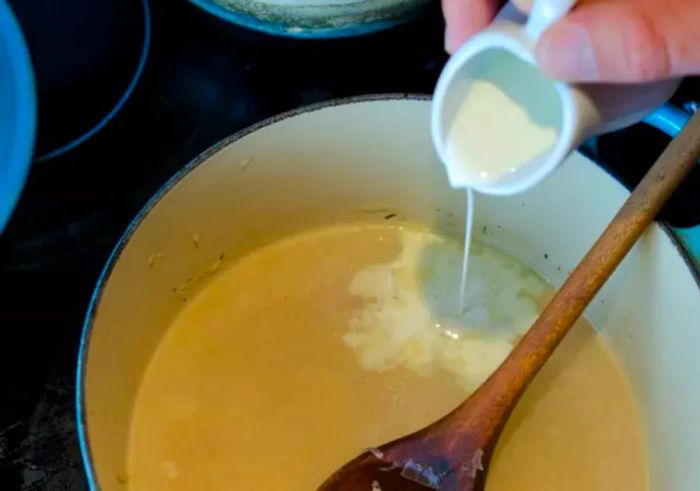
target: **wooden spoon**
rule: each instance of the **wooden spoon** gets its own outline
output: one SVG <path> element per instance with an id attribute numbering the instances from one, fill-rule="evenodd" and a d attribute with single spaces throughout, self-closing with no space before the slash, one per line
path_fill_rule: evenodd
<path id="1" fill-rule="evenodd" d="M 336 472 L 320 487 L 319 491 L 402 491 L 434 489 L 442 490 L 483 491 L 490 459 L 500 433 L 520 397 L 592 299 L 693 167 L 700 154 L 700 111 L 689 122 L 683 131 L 668 147 L 640 183 L 603 233 L 512 352 L 495 372 L 459 407 L 438 421 L 414 433 L 366 452 L 348 463 Z"/>

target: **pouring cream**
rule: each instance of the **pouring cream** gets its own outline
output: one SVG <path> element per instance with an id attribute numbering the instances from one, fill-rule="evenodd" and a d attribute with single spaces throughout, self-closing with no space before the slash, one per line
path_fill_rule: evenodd
<path id="1" fill-rule="evenodd" d="M 449 129 L 446 144 L 446 165 L 452 169 L 451 176 L 459 175 L 468 182 L 495 182 L 551 149 L 558 138 L 557 129 L 544 122 L 538 122 L 531 116 L 531 112 L 497 84 L 487 79 L 479 79 L 473 82 L 456 112 Z M 467 200 L 464 249 L 459 298 L 459 315 L 466 309 L 465 296 L 474 208 L 474 197 L 472 188 L 467 186 Z"/>

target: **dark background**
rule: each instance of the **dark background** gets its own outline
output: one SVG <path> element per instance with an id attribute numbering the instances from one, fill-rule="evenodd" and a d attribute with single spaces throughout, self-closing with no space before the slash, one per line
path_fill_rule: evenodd
<path id="1" fill-rule="evenodd" d="M 151 0 L 153 37 L 146 69 L 132 97 L 105 129 L 76 149 L 61 156 L 34 164 L 26 189 L 8 229 L 0 239 L 0 419 L 0 490 L 86 489 L 75 431 L 74 383 L 77 349 L 84 315 L 94 285 L 107 256 L 131 218 L 161 184 L 196 155 L 220 139 L 266 117 L 310 103 L 352 95 L 386 93 L 430 93 L 446 59 L 442 49 L 443 24 L 437 4 L 417 20 L 387 32 L 361 38 L 331 41 L 300 41 L 275 39 L 229 26 L 201 12 L 183 0 Z M 108 106 L 91 87 L 107 74 L 114 83 L 129 79 L 119 68 L 132 63 L 127 50 L 140 26 L 126 27 L 133 36 L 125 36 L 122 46 L 127 57 L 107 67 L 99 65 L 81 74 L 84 84 L 41 87 L 38 153 L 64 138 L 69 130 L 82 124 L 78 117 Z M 668 141 L 655 130 L 640 126 L 587 143 L 585 151 L 630 186 L 637 181 Z M 695 171 L 664 216 L 678 226 L 700 223 L 700 175 Z M 675 101 L 689 106 L 700 94 L 698 81 L 687 81 Z"/>

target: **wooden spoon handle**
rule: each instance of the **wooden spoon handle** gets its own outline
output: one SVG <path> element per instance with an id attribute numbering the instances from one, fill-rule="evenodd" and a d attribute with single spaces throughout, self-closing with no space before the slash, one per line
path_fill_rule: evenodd
<path id="1" fill-rule="evenodd" d="M 679 136 L 673 140 L 634 191 L 600 237 L 545 308 L 537 320 L 497 371 L 489 378 L 466 404 L 458 409 L 450 416 L 458 418 L 468 405 L 468 413 L 480 415 L 463 425 L 463 430 L 479 428 L 487 433 L 488 442 L 494 440 L 524 391 L 596 294 L 686 176 L 693 168 L 700 154 L 700 112 L 693 116 Z"/>

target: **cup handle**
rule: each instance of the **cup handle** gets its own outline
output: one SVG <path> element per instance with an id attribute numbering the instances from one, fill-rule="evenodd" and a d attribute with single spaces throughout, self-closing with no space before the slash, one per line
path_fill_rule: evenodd
<path id="1" fill-rule="evenodd" d="M 566 15 L 575 4 L 577 0 L 535 0 L 534 4 L 525 27 L 525 33 L 534 40 L 537 40 L 546 29 Z"/>

